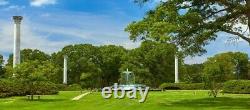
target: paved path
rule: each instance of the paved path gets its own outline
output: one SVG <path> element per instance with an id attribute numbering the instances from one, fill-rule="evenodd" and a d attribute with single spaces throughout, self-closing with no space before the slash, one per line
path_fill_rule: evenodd
<path id="1" fill-rule="evenodd" d="M 72 100 L 76 100 L 74 101 L 79 100 L 83 97 L 91 93 L 92 92 L 88 92 L 84 93 L 80 95 L 73 98 Z"/>

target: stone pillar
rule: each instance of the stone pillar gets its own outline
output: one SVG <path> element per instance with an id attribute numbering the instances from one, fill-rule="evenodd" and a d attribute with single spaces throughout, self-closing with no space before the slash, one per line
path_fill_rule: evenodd
<path id="1" fill-rule="evenodd" d="M 21 21 L 23 18 L 22 16 L 13 16 L 14 24 L 14 41 L 13 56 L 13 68 L 18 64 L 20 64 L 20 33 L 21 35 L 20 31 L 20 27 Z"/>
<path id="2" fill-rule="evenodd" d="M 175 83 L 179 83 L 179 79 L 178 76 L 179 78 L 178 67 L 178 55 L 175 55 Z"/>
<path id="3" fill-rule="evenodd" d="M 63 84 L 67 84 L 67 60 L 68 58 L 65 54 L 64 59 L 64 65 L 63 78 Z"/>

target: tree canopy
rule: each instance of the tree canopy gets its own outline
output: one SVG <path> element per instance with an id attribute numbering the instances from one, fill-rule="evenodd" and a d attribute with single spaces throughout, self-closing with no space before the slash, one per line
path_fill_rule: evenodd
<path id="1" fill-rule="evenodd" d="M 229 36 L 229 40 L 235 41 L 241 38 L 249 43 L 250 43 L 249 31 L 250 21 L 250 0 L 168 0 L 160 3 L 155 9 L 148 11 L 146 15 L 142 20 L 133 22 L 127 26 L 126 31 L 130 33 L 130 39 L 133 40 L 146 40 L 144 39 L 162 42 L 168 42 L 173 43 L 179 46 L 185 53 L 190 55 L 199 54 L 199 55 L 205 52 L 204 46 L 208 44 L 217 38 L 217 32 L 225 32 L 234 36 Z M 151 0 L 135 0 L 135 2 L 140 3 L 146 2 Z"/>
<path id="2" fill-rule="evenodd" d="M 34 60 L 41 61 L 46 61 L 50 59 L 50 56 L 44 52 L 41 51 L 37 49 L 32 50 L 34 49 L 23 49 L 23 51 L 22 49 L 20 53 L 21 57 L 21 62 L 32 61 L 36 61 Z M 7 65 L 10 66 L 14 65 L 13 64 L 12 61 L 13 63 L 13 54 L 9 55 L 9 56 Z"/>

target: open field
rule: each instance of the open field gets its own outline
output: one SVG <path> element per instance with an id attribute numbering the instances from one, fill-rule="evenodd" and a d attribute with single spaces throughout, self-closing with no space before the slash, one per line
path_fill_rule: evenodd
<path id="1" fill-rule="evenodd" d="M 167 91 L 165 92 L 150 92 L 147 99 L 145 103 L 139 103 L 137 99 L 112 99 L 114 98 L 108 99 L 103 99 L 100 93 L 93 93 L 88 95 L 77 101 L 72 101 L 71 99 L 76 96 L 80 95 L 80 92 L 62 92 L 58 95 L 50 96 L 42 96 L 40 100 L 30 101 L 25 97 L 15 97 L 0 99 L 0 110 L 250 110 L 250 94 L 223 94 L 225 95 L 220 94 L 219 97 L 215 98 L 210 97 L 207 95 L 207 91 L 197 91 L 196 93 L 193 91 Z"/>

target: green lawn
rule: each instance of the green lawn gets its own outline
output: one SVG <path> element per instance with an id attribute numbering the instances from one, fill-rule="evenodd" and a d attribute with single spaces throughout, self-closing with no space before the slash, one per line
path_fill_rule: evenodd
<path id="1" fill-rule="evenodd" d="M 127 98 L 123 99 L 103 99 L 100 93 L 93 93 L 89 95 L 84 97 L 78 101 L 71 101 L 72 98 L 80 94 L 80 92 L 62 92 L 58 95 L 50 96 L 42 96 L 42 99 L 33 101 L 29 101 L 26 97 L 14 97 L 10 98 L 0 99 L 0 110 L 221 110 L 250 110 L 250 95 L 234 94 L 227 94 L 223 95 L 221 94 L 216 98 L 208 97 L 207 91 L 197 91 L 196 94 L 192 91 L 168 91 L 164 92 L 150 92 L 147 99 L 145 103 L 139 103 L 137 98 L 132 100 Z"/>

